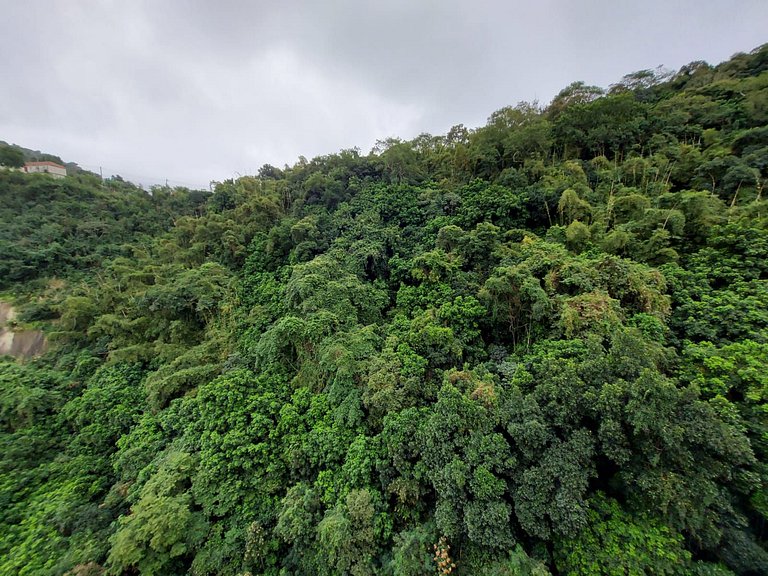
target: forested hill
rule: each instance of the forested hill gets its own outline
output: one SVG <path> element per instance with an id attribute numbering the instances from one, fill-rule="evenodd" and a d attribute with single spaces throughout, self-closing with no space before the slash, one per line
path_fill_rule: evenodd
<path id="1" fill-rule="evenodd" d="M 35 176 L 0 169 L 0 221 L 4 223 L 0 231 L 0 290 L 14 285 L 26 291 L 40 287 L 42 283 L 30 284 L 31 280 L 41 278 L 87 276 L 116 256 L 131 254 L 134 246 L 143 238 L 147 242 L 168 231 L 177 217 L 194 214 L 202 209 L 208 195 L 204 192 L 156 187 L 150 195 L 140 188 L 118 178 L 102 180 L 95 175 L 84 173 L 63 180 L 55 180 L 43 175 Z"/>
<path id="2" fill-rule="evenodd" d="M 102 181 L 85 173 L 61 180 L 0 170 L 2 299 L 16 306 L 20 326 L 44 328 L 51 351 L 34 361 L 0 361 L 0 575 L 487 575 L 765 575 L 768 571 L 768 209 L 762 193 L 768 171 L 768 45 L 715 66 L 696 61 L 672 75 L 650 70 L 628 75 L 607 90 L 574 82 L 545 107 L 524 103 L 494 112 L 484 127 L 382 142 L 369 154 L 348 150 L 218 184 L 212 195 L 156 187 L 151 195 L 120 181 Z"/>

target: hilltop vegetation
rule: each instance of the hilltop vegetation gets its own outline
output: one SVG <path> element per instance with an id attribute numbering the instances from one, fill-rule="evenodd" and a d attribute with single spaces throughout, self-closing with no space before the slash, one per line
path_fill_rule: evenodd
<path id="1" fill-rule="evenodd" d="M 574 82 L 545 107 L 526 103 L 498 110 L 477 130 L 456 126 L 447 135 L 383 141 L 367 156 L 353 149 L 218 184 L 212 195 L 157 188 L 150 196 L 128 184 L 81 175 L 63 180 L 0 171 L 2 287 L 17 300 L 23 321 L 45 325 L 54 350 L 32 363 L 0 362 L 0 574 L 393 575 L 631 574 L 759 575 L 768 573 L 768 216 L 762 191 L 768 171 L 768 45 L 714 67 L 698 61 L 671 75 L 649 70 L 629 75 L 608 91 Z"/>
<path id="2" fill-rule="evenodd" d="M 77 174 L 95 176 L 95 174 L 81 168 L 77 163 L 71 162 L 65 162 L 58 156 L 42 152 L 38 150 L 33 150 L 14 144 L 8 144 L 7 142 L 0 140 L 0 166 L 13 167 L 19 167 L 23 166 L 25 162 L 46 161 L 50 161 L 65 166 L 70 175 Z"/>
<path id="3" fill-rule="evenodd" d="M 87 276 L 107 261 L 121 254 L 130 254 L 133 246 L 142 242 L 152 242 L 154 237 L 167 231 L 177 217 L 194 214 L 195 208 L 202 209 L 207 193 L 173 190 L 157 187 L 150 196 L 143 189 L 116 179 L 103 181 L 94 175 L 83 174 L 61 181 L 14 172 L 0 171 L 0 187 L 3 201 L 0 207 L 0 220 L 5 223 L 0 232 L 0 290 L 39 278 Z"/>

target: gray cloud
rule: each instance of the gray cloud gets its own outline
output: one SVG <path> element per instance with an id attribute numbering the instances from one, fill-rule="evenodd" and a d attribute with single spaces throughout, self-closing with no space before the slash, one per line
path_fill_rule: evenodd
<path id="1" fill-rule="evenodd" d="M 545 102 L 574 79 L 605 86 L 629 72 L 663 64 L 672 69 L 699 58 L 715 63 L 765 42 L 764 25 L 768 20 L 768 5 L 763 0 L 614 2 L 550 0 L 536 2 L 439 0 L 374 2 L 339 0 L 327 2 L 260 2 L 240 0 L 130 1 L 103 0 L 3 2 L 0 26 L 0 139 L 51 152 L 89 167 L 150 184 L 165 181 L 203 186 L 209 181 L 255 171 L 263 163 L 281 164 L 358 145 L 366 152 L 377 139 L 392 136 L 412 137 L 421 132 L 443 133 L 453 124 L 480 125 L 493 110 L 525 99 Z"/>

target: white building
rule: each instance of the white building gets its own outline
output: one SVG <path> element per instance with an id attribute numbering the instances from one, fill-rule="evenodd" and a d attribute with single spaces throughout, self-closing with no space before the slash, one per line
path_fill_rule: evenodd
<path id="1" fill-rule="evenodd" d="M 62 178 L 66 176 L 67 172 L 65 167 L 54 162 L 48 161 L 44 161 L 40 162 L 26 162 L 23 171 L 27 173 L 46 173 L 58 178 Z"/>

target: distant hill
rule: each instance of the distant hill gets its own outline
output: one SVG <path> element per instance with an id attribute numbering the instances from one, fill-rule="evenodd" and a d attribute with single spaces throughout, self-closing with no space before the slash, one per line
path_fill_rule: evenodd
<path id="1" fill-rule="evenodd" d="M 84 173 L 94 174 L 91 172 L 83 169 L 76 162 L 66 162 L 56 155 L 43 152 L 36 150 L 29 149 L 14 143 L 13 144 L 0 140 L 0 150 L 6 147 L 19 151 L 23 156 L 23 162 L 48 161 L 56 162 L 66 167 L 69 174 Z"/>

